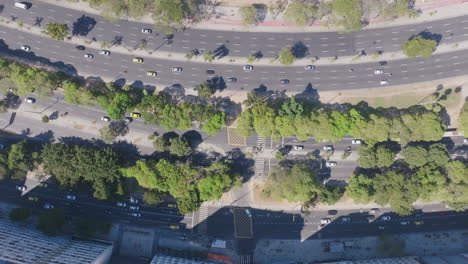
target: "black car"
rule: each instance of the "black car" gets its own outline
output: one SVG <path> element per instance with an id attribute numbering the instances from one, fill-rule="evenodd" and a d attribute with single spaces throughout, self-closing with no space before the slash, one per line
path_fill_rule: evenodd
<path id="1" fill-rule="evenodd" d="M 236 83 L 237 82 L 237 78 L 231 77 L 232 78 L 228 78 L 227 81 L 229 83 Z"/>
<path id="2" fill-rule="evenodd" d="M 338 211 L 336 210 L 329 210 L 328 213 L 330 215 L 337 215 Z"/>
<path id="3" fill-rule="evenodd" d="M 206 70 L 206 74 L 211 75 L 215 74 L 215 71 L 210 69 L 208 70 Z"/>
<path id="4" fill-rule="evenodd" d="M 280 84 L 289 84 L 289 80 L 287 79 L 282 79 L 281 81 L 280 79 Z"/>
<path id="5" fill-rule="evenodd" d="M 77 50 L 81 50 L 82 51 L 86 49 L 85 46 L 81 45 L 78 45 L 75 47 Z"/>

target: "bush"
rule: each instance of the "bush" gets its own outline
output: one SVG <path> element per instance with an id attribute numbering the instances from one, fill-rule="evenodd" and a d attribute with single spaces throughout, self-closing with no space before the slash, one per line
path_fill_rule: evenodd
<path id="1" fill-rule="evenodd" d="M 29 208 L 15 208 L 10 211 L 9 216 L 12 221 L 24 221 L 28 219 L 31 215 L 31 212 Z"/>
<path id="2" fill-rule="evenodd" d="M 426 39 L 421 36 L 416 37 L 406 41 L 402 46 L 402 50 L 405 55 L 409 58 L 421 57 L 422 58 L 426 59 L 431 57 L 437 46 L 437 42 L 434 40 Z"/>
<path id="3" fill-rule="evenodd" d="M 42 116 L 42 119 L 41 119 L 43 123 L 47 123 L 51 120 L 50 119 L 47 115 Z"/>

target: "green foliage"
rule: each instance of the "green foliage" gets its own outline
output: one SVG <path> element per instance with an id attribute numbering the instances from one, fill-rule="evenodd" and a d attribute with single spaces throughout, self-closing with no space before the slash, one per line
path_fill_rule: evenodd
<path id="1" fill-rule="evenodd" d="M 162 127 L 167 130 L 178 129 L 185 130 L 191 128 L 193 120 L 201 123 L 202 129 L 206 122 L 209 132 L 215 130 L 209 130 L 220 120 L 223 115 L 210 106 L 188 103 L 174 104 L 168 94 L 161 93 L 144 97 L 141 101 L 137 108 L 141 111 L 143 117 L 146 123 Z"/>
<path id="2" fill-rule="evenodd" d="M 192 149 L 188 141 L 185 137 L 178 137 L 176 138 L 171 138 L 169 141 L 170 144 L 168 149 L 170 153 L 179 157 L 181 157 L 189 155 L 192 150 Z"/>
<path id="3" fill-rule="evenodd" d="M 410 5 L 409 0 L 396 0 L 385 8 L 383 10 L 383 16 L 388 19 L 392 19 L 401 16 L 407 16 L 412 18 L 417 16 L 419 15 L 418 11 L 410 9 Z"/>
<path id="4" fill-rule="evenodd" d="M 15 221 L 24 221 L 28 219 L 31 215 L 32 214 L 30 209 L 28 208 L 22 207 L 24 208 L 15 208 L 10 211 L 9 216 L 10 220 Z"/>
<path id="5" fill-rule="evenodd" d="M 214 90 L 208 82 L 204 82 L 195 86 L 194 89 L 195 90 L 198 92 L 198 96 L 205 99 L 209 98 L 213 95 L 215 91 Z"/>
<path id="6" fill-rule="evenodd" d="M 351 198 L 357 202 L 363 203 L 367 203 L 372 200 L 374 196 L 376 191 L 374 187 L 374 180 L 366 175 L 356 175 L 352 174 L 346 190 L 346 195 Z"/>
<path id="7" fill-rule="evenodd" d="M 148 190 L 148 189 L 144 191 L 143 198 L 143 202 L 148 205 L 157 205 L 163 202 L 166 195 L 166 194 L 163 193 L 156 190 Z"/>
<path id="8" fill-rule="evenodd" d="M 44 27 L 43 33 L 47 35 L 49 37 L 56 40 L 62 41 L 66 40 L 65 39 L 69 34 L 69 29 L 67 24 L 51 23 L 47 23 Z"/>
<path id="9" fill-rule="evenodd" d="M 448 177 L 451 181 L 452 182 L 456 184 L 468 184 L 468 167 L 466 164 L 459 160 L 453 160 L 455 161 L 450 161 L 447 165 L 447 171 Z"/>
<path id="10" fill-rule="evenodd" d="M 285 199 L 290 202 L 301 202 L 306 203 L 315 200 L 320 190 L 320 185 L 314 172 L 304 165 L 295 165 L 291 168 L 285 167 L 273 167 L 265 186 L 264 193 L 267 197 L 279 200 Z"/>
<path id="11" fill-rule="evenodd" d="M 333 0 L 331 5 L 332 13 L 337 17 L 336 25 L 342 27 L 346 32 L 357 31 L 361 30 L 363 26 L 361 21 L 362 15 L 362 9 L 360 0 Z"/>
<path id="12" fill-rule="evenodd" d="M 215 57 L 213 53 L 214 52 L 208 51 L 203 55 L 204 60 L 209 63 L 213 62 L 215 59 Z"/>
<path id="13" fill-rule="evenodd" d="M 280 63 L 281 64 L 286 66 L 289 65 L 293 64 L 295 60 L 295 57 L 290 48 L 283 48 L 278 54 L 278 59 Z"/>
<path id="14" fill-rule="evenodd" d="M 159 136 L 155 138 L 153 142 L 153 147 L 154 147 L 156 151 L 161 152 L 167 151 L 169 144 L 169 140 L 167 137 L 161 136 Z"/>
<path id="15" fill-rule="evenodd" d="M 99 129 L 99 131 L 101 140 L 107 143 L 111 143 L 116 139 L 117 135 L 118 134 L 113 133 L 109 127 L 107 126 L 105 126 Z"/>
<path id="16" fill-rule="evenodd" d="M 285 158 L 285 154 L 281 151 L 277 151 L 275 154 L 275 159 L 278 160 L 283 160 Z"/>
<path id="17" fill-rule="evenodd" d="M 134 177 L 138 181 L 139 185 L 145 188 L 152 189 L 161 189 L 159 180 L 154 162 L 149 161 L 147 162 L 140 160 L 136 162 L 136 165 L 128 168 L 122 168 L 121 170 L 123 177 Z"/>
<path id="18" fill-rule="evenodd" d="M 8 163 L 8 168 L 13 174 L 11 175 L 12 179 L 16 179 L 19 180 L 23 179 L 26 175 L 27 171 L 32 170 L 34 166 L 34 156 L 32 147 L 30 143 L 24 140 L 20 142 L 12 145 L 11 146 L 8 156 L 7 165 Z"/>
<path id="19" fill-rule="evenodd" d="M 44 145 L 41 156 L 44 166 L 48 172 L 52 174 L 61 185 L 65 188 L 73 186 L 81 182 L 89 184 L 94 190 L 94 196 L 98 199 L 108 199 L 116 193 L 118 184 L 121 177 L 120 168 L 122 163 L 119 155 L 108 147 L 103 147 L 97 148 L 90 146 L 71 145 L 60 143 L 48 144 Z"/>
<path id="20" fill-rule="evenodd" d="M 432 144 L 428 147 L 420 145 L 411 146 L 409 145 L 404 148 L 401 154 L 404 158 L 405 162 L 409 165 L 410 168 L 421 167 L 426 164 L 430 162 L 440 166 L 446 166 L 448 163 L 450 158 L 447 151 L 446 146 L 440 143 Z"/>
<path id="21" fill-rule="evenodd" d="M 37 228 L 47 235 L 51 236 L 56 235 L 61 228 L 64 224 L 65 222 L 65 218 L 64 213 L 62 208 L 52 208 L 54 209 L 49 209 L 41 213 L 37 227 Z"/>
<path id="22" fill-rule="evenodd" d="M 156 0 L 154 8 L 153 17 L 156 25 L 162 27 L 166 30 L 178 29 L 182 29 L 182 23 L 187 17 L 195 14 L 198 10 L 198 5 L 200 1 L 196 0 Z"/>
<path id="23" fill-rule="evenodd" d="M 366 168 L 383 167 L 389 167 L 394 161 L 396 154 L 390 149 L 384 145 L 379 145 L 371 147 L 365 146 L 361 146 L 358 151 L 359 155 L 358 163 L 360 167 Z"/>
<path id="24" fill-rule="evenodd" d="M 120 92 L 116 92 L 113 97 L 112 100 L 107 108 L 107 112 L 109 116 L 112 120 L 116 120 L 123 119 L 125 116 L 125 111 L 130 110 L 134 103 L 128 94 Z"/>
<path id="25" fill-rule="evenodd" d="M 221 195 L 233 184 L 232 176 L 230 173 L 230 169 L 227 164 L 219 163 L 217 162 L 204 169 L 205 176 L 197 183 L 199 192 L 200 199 L 205 200 L 213 200 L 221 198 Z"/>
<path id="26" fill-rule="evenodd" d="M 312 4 L 307 2 L 303 2 L 299 0 L 292 0 L 294 1 L 290 2 L 285 11 L 283 15 L 284 20 L 290 23 L 293 23 L 297 25 L 303 26 L 309 23 L 312 17 L 316 15 L 318 8 L 313 5 Z"/>
<path id="27" fill-rule="evenodd" d="M 253 6 L 249 6 L 245 7 L 241 7 L 239 10 L 239 13 L 241 17 L 241 19 L 245 25 L 255 25 L 257 22 L 257 11 L 255 7 Z"/>
<path id="28" fill-rule="evenodd" d="M 417 187 L 410 177 L 400 172 L 394 171 L 387 171 L 387 172 L 376 175 L 374 182 L 375 193 L 374 198 L 376 202 L 382 206 L 388 204 L 394 209 L 394 211 L 400 215 L 408 215 L 412 213 L 413 209 L 411 204 L 416 201 L 418 197 L 418 193 L 414 191 Z"/>
<path id="29" fill-rule="evenodd" d="M 42 116 L 41 120 L 43 123 L 47 123 L 51 120 L 50 119 L 47 115 L 43 115 L 45 116 Z"/>
<path id="30" fill-rule="evenodd" d="M 217 134 L 226 124 L 226 116 L 224 112 L 217 112 L 202 125 L 201 127 L 208 135 L 213 136 Z"/>
<path id="31" fill-rule="evenodd" d="M 328 205 L 332 205 L 336 203 L 340 200 L 343 195 L 345 191 L 345 188 L 341 186 L 330 186 L 326 185 L 328 186 L 321 186 L 320 191 L 319 193 L 318 191 L 318 200 L 323 203 Z"/>
<path id="32" fill-rule="evenodd" d="M 427 39 L 426 39 L 421 36 L 417 36 L 407 41 L 402 45 L 402 50 L 405 55 L 410 58 L 420 57 L 426 59 L 431 57 L 437 46 L 437 42 L 435 40 Z"/>
<path id="33" fill-rule="evenodd" d="M 463 132 L 468 135 L 468 102 L 465 102 L 462 109 L 461 110 L 460 115 L 458 119 L 458 130 Z"/>

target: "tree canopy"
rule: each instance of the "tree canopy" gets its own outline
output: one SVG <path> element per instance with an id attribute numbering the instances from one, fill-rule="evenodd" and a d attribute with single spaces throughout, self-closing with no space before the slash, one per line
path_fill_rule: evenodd
<path id="1" fill-rule="evenodd" d="M 417 36 L 413 38 L 406 41 L 402 46 L 402 50 L 407 57 L 411 58 L 420 57 L 426 59 L 431 57 L 433 52 L 434 52 L 438 44 L 435 40 L 427 39 L 422 36 Z"/>
<path id="2" fill-rule="evenodd" d="M 337 17 L 335 23 L 336 25 L 340 26 L 347 32 L 354 31 L 358 31 L 362 29 L 363 25 L 361 21 L 362 15 L 362 6 L 361 0 L 333 0 L 331 7 L 332 13 Z"/>
<path id="3" fill-rule="evenodd" d="M 285 10 L 283 16 L 284 20 L 290 23 L 293 23 L 298 25 L 303 26 L 309 23 L 311 19 L 317 12 L 317 7 L 308 2 L 305 2 L 297 0 L 292 0 L 289 4 Z"/>
<path id="4" fill-rule="evenodd" d="M 278 54 L 278 59 L 281 65 L 290 65 L 295 62 L 295 57 L 290 48 L 283 48 Z"/>
<path id="5" fill-rule="evenodd" d="M 65 39 L 69 34 L 69 28 L 67 24 L 51 23 L 47 23 L 44 27 L 43 33 L 50 37 L 50 38 L 61 41 L 64 41 Z"/>

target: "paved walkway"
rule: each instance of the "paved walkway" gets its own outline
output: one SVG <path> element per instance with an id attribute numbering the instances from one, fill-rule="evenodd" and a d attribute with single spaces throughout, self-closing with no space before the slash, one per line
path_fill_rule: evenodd
<path id="1" fill-rule="evenodd" d="M 192 28 L 213 30 L 240 31 L 277 32 L 309 32 L 334 31 L 334 29 L 328 28 L 318 21 L 310 24 L 306 27 L 299 27 L 293 24 L 289 24 L 282 20 L 281 16 L 274 18 L 269 11 L 264 21 L 253 27 L 248 27 L 244 26 L 239 15 L 239 7 L 232 7 L 218 6 L 210 9 L 211 13 L 214 14 L 211 18 L 190 26 Z M 415 8 L 422 11 L 420 16 L 413 19 L 405 17 L 401 17 L 395 20 L 387 21 L 376 19 L 370 21 L 366 29 L 371 28 L 389 27 L 406 24 L 419 23 L 464 15 L 468 15 L 468 0 L 416 0 Z M 93 14 L 100 14 L 100 11 L 92 8 L 85 2 L 71 3 L 65 0 L 39 0 L 39 1 L 74 9 Z M 138 19 L 126 18 L 125 19 L 144 23 L 153 24 L 153 20 L 150 14 Z"/>

